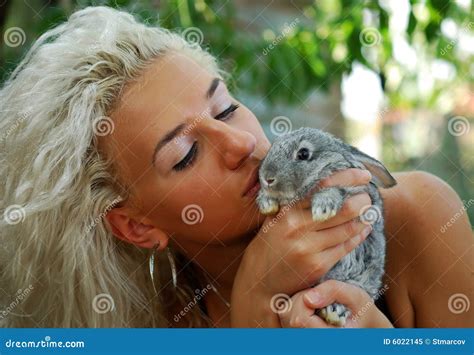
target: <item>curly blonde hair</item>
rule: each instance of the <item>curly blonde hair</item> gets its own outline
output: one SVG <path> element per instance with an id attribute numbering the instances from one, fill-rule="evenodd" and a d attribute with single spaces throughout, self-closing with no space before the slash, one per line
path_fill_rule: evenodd
<path id="1" fill-rule="evenodd" d="M 188 55 L 216 76 L 223 77 L 215 58 L 195 43 L 186 41 L 184 37 L 159 27 L 153 27 L 139 22 L 129 13 L 106 7 L 86 7 L 72 14 L 67 21 L 41 35 L 0 89 L 0 180 L 1 210 L 0 287 L 4 292 L 0 296 L 0 325 L 6 327 L 166 327 L 172 324 L 166 312 L 168 302 L 175 300 L 184 307 L 194 297 L 203 272 L 172 250 L 180 275 L 177 289 L 171 287 L 168 263 L 161 255 L 157 261 L 160 272 L 157 284 L 159 295 L 154 292 L 148 273 L 148 251 L 120 241 L 108 230 L 103 216 L 111 207 L 122 203 L 130 197 L 130 191 L 120 183 L 113 172 L 112 163 L 101 156 L 97 147 L 98 117 L 107 117 L 120 97 L 125 85 L 139 78 L 140 74 L 154 59 L 174 50 Z M 190 327 L 210 326 L 210 321 L 199 307 L 191 307 L 187 318 Z"/>

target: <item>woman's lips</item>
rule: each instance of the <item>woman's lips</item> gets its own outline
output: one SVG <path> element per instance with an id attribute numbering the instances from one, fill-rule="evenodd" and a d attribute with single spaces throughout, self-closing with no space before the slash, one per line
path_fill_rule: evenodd
<path id="1" fill-rule="evenodd" d="M 258 191 L 260 187 L 259 181 L 259 177 L 258 173 L 259 171 L 259 167 L 258 165 L 254 167 L 254 168 L 250 174 L 245 185 L 246 186 L 242 194 L 243 197 L 253 197 Z"/>
<path id="2" fill-rule="evenodd" d="M 252 187 L 248 190 L 244 196 L 247 197 L 253 197 L 257 194 L 260 189 L 260 183 L 258 180 L 257 183 Z"/>

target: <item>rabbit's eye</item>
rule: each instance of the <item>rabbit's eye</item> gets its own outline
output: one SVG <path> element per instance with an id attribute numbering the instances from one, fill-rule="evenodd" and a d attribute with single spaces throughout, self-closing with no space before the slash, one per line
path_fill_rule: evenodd
<path id="1" fill-rule="evenodd" d="M 296 156 L 298 160 L 308 160 L 310 156 L 310 153 L 308 148 L 304 148 L 304 147 L 300 149 L 299 149 Z"/>

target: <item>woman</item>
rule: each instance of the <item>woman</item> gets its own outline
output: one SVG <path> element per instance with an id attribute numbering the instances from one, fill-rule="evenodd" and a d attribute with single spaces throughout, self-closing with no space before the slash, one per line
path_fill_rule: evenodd
<path id="1" fill-rule="evenodd" d="M 472 238 L 465 213 L 441 237 L 438 230 L 463 205 L 450 186 L 431 175 L 419 172 L 395 174 L 399 185 L 382 193 L 386 203 L 388 252 L 384 299 L 388 310 L 383 313 L 376 307 L 370 307 L 368 295 L 360 289 L 332 280 L 310 288 L 340 259 L 363 241 L 369 230 L 354 220 L 371 199 L 365 194 L 351 197 L 338 215 L 322 223 L 312 222 L 305 200 L 294 206 L 269 230 L 260 228 L 271 219 L 260 214 L 255 203 L 255 173 L 270 144 L 255 116 L 228 93 L 216 60 L 199 46 L 165 30 L 138 24 L 131 15 L 107 7 L 90 7 L 73 14 L 69 20 L 41 36 L 4 85 L 0 95 L 2 142 L 2 242 L 3 326 L 12 327 L 272 327 L 327 326 L 313 311 L 336 300 L 349 305 L 355 315 L 348 326 L 372 327 L 407 326 L 472 326 L 468 313 L 454 314 L 447 309 L 449 296 L 459 293 L 471 298 Z M 366 185 L 371 175 L 353 168 L 333 175 L 319 185 Z M 293 297 L 284 313 L 275 307 L 275 299 L 281 294 Z"/>

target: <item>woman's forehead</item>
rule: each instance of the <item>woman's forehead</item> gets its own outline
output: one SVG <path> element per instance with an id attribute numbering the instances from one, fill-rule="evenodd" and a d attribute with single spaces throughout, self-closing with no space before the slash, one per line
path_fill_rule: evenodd
<path id="1" fill-rule="evenodd" d="M 202 91 L 207 89 L 213 77 L 213 75 L 191 58 L 183 54 L 177 53 L 170 53 L 159 58 L 146 69 L 124 92 L 121 102 L 121 104 L 137 110 L 158 104 L 162 107 L 177 105 L 183 102 L 190 104 L 194 101 L 194 96 L 203 97 Z"/>

